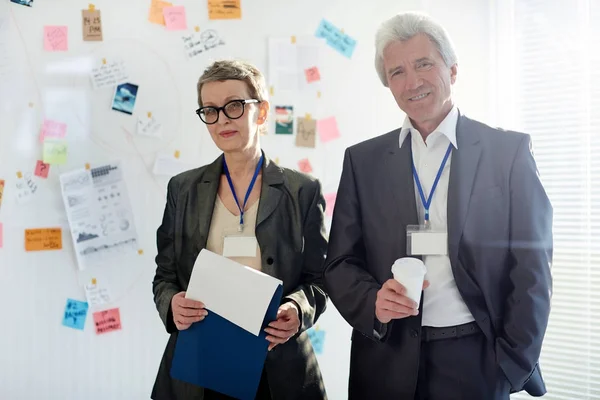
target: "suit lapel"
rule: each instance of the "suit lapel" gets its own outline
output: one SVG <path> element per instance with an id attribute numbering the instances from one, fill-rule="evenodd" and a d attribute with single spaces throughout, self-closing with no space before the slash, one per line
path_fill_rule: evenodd
<path id="1" fill-rule="evenodd" d="M 393 209 L 399 210 L 402 224 L 402 226 L 418 224 L 418 218 L 413 176 L 412 173 L 412 163 L 411 142 L 410 135 L 407 136 L 399 149 L 398 144 L 400 130 L 398 130 L 398 134 L 390 136 L 395 138 L 389 146 L 389 153 L 387 156 L 387 170 L 392 172 L 386 175 L 391 181 L 389 186 L 393 194 L 394 200 Z"/>
<path id="2" fill-rule="evenodd" d="M 282 192 L 279 187 L 284 182 L 282 169 L 265 156 L 263 168 L 262 184 L 256 224 L 256 228 L 257 228 L 268 219 L 277 207 L 282 196 Z"/>
<path id="3" fill-rule="evenodd" d="M 468 127 L 469 123 L 469 119 L 463 116 L 459 116 L 456 130 L 458 149 L 454 149 L 452 155 L 448 194 L 448 201 L 447 206 L 449 254 L 452 265 L 456 265 L 458 258 L 458 247 L 467 215 L 474 181 L 481 153 L 479 133 Z"/>

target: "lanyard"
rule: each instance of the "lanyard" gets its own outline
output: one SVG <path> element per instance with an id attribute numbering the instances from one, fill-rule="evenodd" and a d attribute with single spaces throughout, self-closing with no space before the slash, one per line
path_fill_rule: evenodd
<path id="1" fill-rule="evenodd" d="M 259 161 L 248 189 L 245 196 L 243 205 L 240 206 L 230 174 L 224 156 L 223 159 L 223 168 L 231 190 L 237 206 L 240 211 L 240 225 L 238 229 L 239 233 L 243 231 L 244 223 L 244 210 L 248 199 L 252 191 L 259 173 L 261 169 L 263 162 L 264 157 L 262 154 Z"/>
<path id="2" fill-rule="evenodd" d="M 418 176 L 414 162 L 414 158 L 412 164 L 413 176 L 418 189 L 419 193 L 425 212 L 424 217 L 425 225 L 428 226 L 429 224 L 429 211 L 434 193 L 443 172 L 443 170 L 450 155 L 452 150 L 452 144 L 450 143 L 436 176 L 428 198 L 426 199 L 424 194 L 423 189 Z"/>

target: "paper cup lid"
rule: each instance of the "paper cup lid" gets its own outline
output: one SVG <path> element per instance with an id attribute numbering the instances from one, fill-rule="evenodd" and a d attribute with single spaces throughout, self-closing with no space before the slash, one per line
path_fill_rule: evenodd
<path id="1" fill-rule="evenodd" d="M 425 265 L 422 260 L 416 258 L 410 257 L 404 257 L 396 260 L 392 267 L 392 274 L 405 273 L 409 272 L 416 274 L 421 274 L 425 275 L 427 271 Z"/>

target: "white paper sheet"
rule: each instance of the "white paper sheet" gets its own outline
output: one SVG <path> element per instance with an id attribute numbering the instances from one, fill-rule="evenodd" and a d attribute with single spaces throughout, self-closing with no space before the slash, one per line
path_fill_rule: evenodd
<path id="1" fill-rule="evenodd" d="M 108 61 L 104 64 L 104 59 L 99 66 L 94 68 L 93 69 L 90 74 L 93 88 L 97 89 L 105 87 L 115 87 L 119 84 L 126 82 L 128 79 L 128 74 L 124 62 L 121 60 Z"/>
<path id="2" fill-rule="evenodd" d="M 176 158 L 171 154 L 161 154 L 163 155 L 158 155 L 155 161 L 153 172 L 155 175 L 159 175 L 172 177 L 188 170 L 194 169 L 194 166 L 183 162 Z"/>
<path id="3" fill-rule="evenodd" d="M 207 250 L 202 249 L 196 260 L 186 293 L 186 298 L 203 302 L 208 310 L 214 312 L 256 336 L 259 335 L 266 312 L 273 296 L 278 286 L 283 285 L 282 281 Z"/>
<path id="4" fill-rule="evenodd" d="M 274 92 L 292 92 L 309 89 L 314 90 L 320 90 L 320 82 L 307 83 L 305 70 L 312 67 L 320 67 L 319 62 L 320 49 L 324 44 L 323 40 L 311 37 L 298 37 L 293 44 L 290 37 L 282 38 L 269 38 L 268 47 L 269 54 L 268 73 L 269 86 L 273 86 Z"/>

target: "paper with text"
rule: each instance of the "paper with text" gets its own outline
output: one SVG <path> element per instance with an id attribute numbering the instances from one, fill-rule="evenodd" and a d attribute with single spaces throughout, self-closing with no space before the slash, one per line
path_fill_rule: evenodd
<path id="1" fill-rule="evenodd" d="M 61 250 L 62 248 L 62 228 L 43 228 L 39 229 L 25 229 L 25 250 L 29 252 L 34 251 Z"/>
<path id="2" fill-rule="evenodd" d="M 270 37 L 268 44 L 268 79 L 269 85 L 273 87 L 276 92 L 292 92 L 310 90 L 320 91 L 320 75 L 315 67 L 320 62 L 320 53 L 323 46 L 322 40 L 312 37 L 298 37 L 293 44 L 289 37 Z M 307 70 L 310 70 L 310 81 L 308 81 Z M 319 79 L 315 79 L 316 77 L 315 72 L 319 75 Z"/>
<path id="3" fill-rule="evenodd" d="M 166 25 L 163 11 L 165 7 L 171 7 L 172 3 L 164 1 L 158 0 L 152 0 L 149 12 L 148 21 L 152 23 L 162 25 Z"/>
<path id="4" fill-rule="evenodd" d="M 101 14 L 99 9 L 91 10 L 84 9 L 82 12 L 82 23 L 83 41 L 103 41 L 102 25 Z"/>
<path id="5" fill-rule="evenodd" d="M 114 308 L 108 310 L 100 311 L 93 313 L 94 322 L 96 334 L 102 334 L 114 331 L 121 330 L 121 326 L 120 313 L 119 308 Z"/>
<path id="6" fill-rule="evenodd" d="M 43 142 L 46 138 L 51 139 L 63 139 L 66 135 L 67 125 L 64 123 L 47 119 L 44 119 L 41 130 L 40 135 L 40 141 Z"/>
<path id="7" fill-rule="evenodd" d="M 36 164 L 35 175 L 36 176 L 46 179 L 48 176 L 50 165 L 43 162 L 44 161 L 38 160 Z"/>
<path id="8" fill-rule="evenodd" d="M 90 75 L 94 89 L 98 89 L 106 87 L 115 87 L 119 84 L 124 83 L 130 78 L 126 69 L 124 61 L 120 60 L 112 60 L 105 63 L 103 61 L 98 67 L 94 67 Z"/>
<path id="9" fill-rule="evenodd" d="M 241 4 L 240 0 L 208 0 L 208 8 L 209 20 L 234 19 L 241 19 Z"/>
<path id="10" fill-rule="evenodd" d="M 138 116 L 137 125 L 137 134 L 139 135 L 157 138 L 162 138 L 162 128 L 161 124 L 154 115 L 147 116 L 149 115 L 145 114 Z"/>
<path id="11" fill-rule="evenodd" d="M 44 50 L 49 51 L 68 51 L 68 26 L 44 26 Z"/>
<path id="12" fill-rule="evenodd" d="M 84 288 L 87 301 L 90 307 L 94 307 L 111 303 L 111 298 L 109 289 L 97 283 L 91 283 L 84 285 Z"/>
<path id="13" fill-rule="evenodd" d="M 356 40 L 344 33 L 327 20 L 323 19 L 320 24 L 315 34 L 316 37 L 325 39 L 327 44 L 341 54 L 348 58 L 351 58 L 357 43 Z"/>
<path id="14" fill-rule="evenodd" d="M 57 165 L 61 165 L 66 164 L 67 160 L 68 152 L 68 145 L 66 141 L 62 140 L 51 140 L 45 139 L 43 145 L 43 162 L 47 164 Z"/>
<path id="15" fill-rule="evenodd" d="M 71 299 L 67 299 L 62 322 L 62 325 L 74 329 L 83 330 L 85 325 L 85 321 L 87 316 L 88 310 L 88 303 L 80 301 Z"/>
<path id="16" fill-rule="evenodd" d="M 172 6 L 170 7 L 164 7 L 163 11 L 166 27 L 169 30 L 186 30 L 187 28 L 186 12 L 184 6 Z"/>
<path id="17" fill-rule="evenodd" d="M 297 117 L 297 123 L 296 146 L 301 147 L 315 148 L 316 144 L 316 120 L 303 117 Z"/>
<path id="18" fill-rule="evenodd" d="M 182 40 L 184 45 L 184 50 L 187 57 L 191 59 L 199 55 L 213 50 L 214 49 L 225 45 L 224 40 L 220 38 L 218 32 L 212 29 L 196 32 L 191 34 L 182 36 Z"/>
<path id="19" fill-rule="evenodd" d="M 17 179 L 15 186 L 16 188 L 16 199 L 19 204 L 24 204 L 30 201 L 38 190 L 38 187 L 34 177 L 33 173 L 27 171 L 22 177 Z"/>

